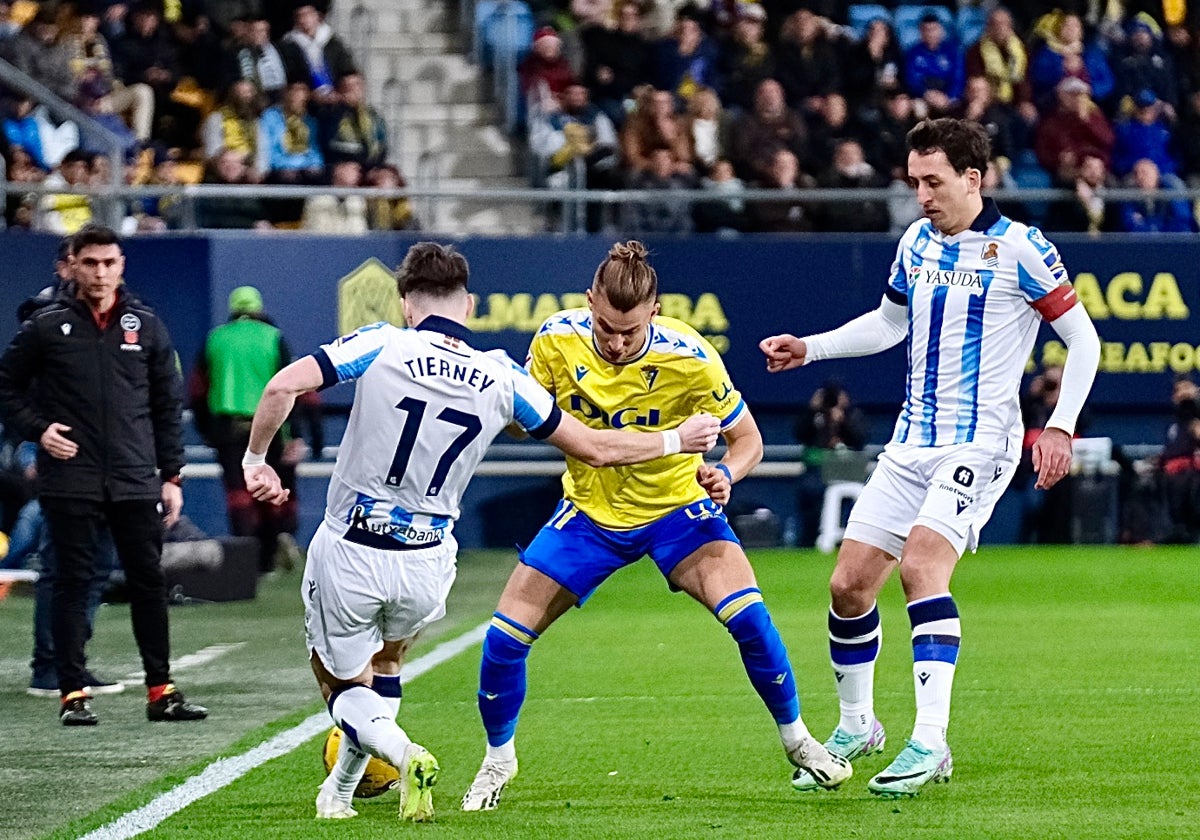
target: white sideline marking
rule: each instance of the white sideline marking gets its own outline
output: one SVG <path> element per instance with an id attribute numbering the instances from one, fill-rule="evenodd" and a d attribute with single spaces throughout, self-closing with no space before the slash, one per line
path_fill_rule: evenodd
<path id="1" fill-rule="evenodd" d="M 286 754 L 330 727 L 329 713 L 322 711 L 241 755 L 216 760 L 201 772 L 143 806 L 83 836 L 82 840 L 127 840 L 151 829 L 192 803 L 230 784 L 242 776 L 270 760 Z M 405 666 L 403 670 L 404 683 L 410 682 L 483 640 L 490 620 L 457 637 L 442 643 L 428 653 Z"/>
<path id="2" fill-rule="evenodd" d="M 245 642 L 212 645 L 193 653 L 184 655 L 171 662 L 171 671 L 179 671 L 205 664 L 214 660 L 220 656 L 244 646 Z M 144 684 L 145 671 L 138 670 L 128 674 L 121 682 L 128 687 L 137 686 Z"/>

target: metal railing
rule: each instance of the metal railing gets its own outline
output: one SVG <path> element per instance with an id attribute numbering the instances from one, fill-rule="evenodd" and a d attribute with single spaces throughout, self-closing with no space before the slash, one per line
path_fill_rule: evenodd
<path id="1" fill-rule="evenodd" d="M 123 142 L 119 136 L 70 103 L 63 99 L 43 84 L 29 76 L 7 61 L 0 57 L 0 80 L 4 85 L 29 97 L 43 106 L 56 119 L 74 123 L 82 135 L 92 139 L 106 149 L 110 165 L 111 184 L 114 189 L 122 187 L 125 179 L 125 152 Z M 119 221 L 118 208 L 100 201 L 96 215 L 115 227 Z M 67 193 L 71 190 L 56 189 L 47 191 L 54 194 Z M 100 193 L 101 198 L 109 193 Z"/>
<path id="2" fill-rule="evenodd" d="M 340 188 L 314 186 L 215 185 L 207 184 L 175 186 L 158 185 L 74 188 L 34 183 L 8 184 L 8 191 L 34 195 L 57 194 L 87 195 L 120 203 L 155 197 L 173 196 L 187 207 L 207 198 L 301 199 L 316 196 L 411 199 L 434 211 L 428 214 L 433 220 L 439 202 L 469 202 L 500 205 L 522 203 L 544 206 L 549 202 L 572 206 L 573 219 L 589 203 L 618 208 L 667 200 L 693 208 L 697 204 L 728 200 L 729 195 L 698 189 L 647 190 L 605 190 L 537 188 L 496 188 L 483 190 L 471 187 L 439 186 L 444 155 L 431 149 L 421 155 L 413 185 L 402 189 Z M 797 202 L 806 204 L 895 201 L 897 194 L 890 189 L 770 189 L 752 188 L 736 195 L 749 206 L 757 202 Z M 1113 188 L 1100 193 L 1107 202 L 1181 200 L 1200 201 L 1200 188 L 1158 190 L 1147 192 L 1134 188 Z M 1027 203 L 1075 200 L 1075 192 L 1067 189 L 1042 188 L 997 190 L 989 194 L 1003 206 L 1007 202 Z M 433 232 L 456 234 L 453 229 Z M 182 229 L 195 229 L 194 221 Z"/>

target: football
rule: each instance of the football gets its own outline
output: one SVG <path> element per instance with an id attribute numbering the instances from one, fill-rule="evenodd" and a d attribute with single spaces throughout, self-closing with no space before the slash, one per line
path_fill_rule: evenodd
<path id="1" fill-rule="evenodd" d="M 399 772 L 391 765 L 372 755 L 353 796 L 360 798 L 372 798 L 383 794 L 399 782 Z M 336 763 L 339 747 L 343 734 L 340 728 L 334 727 L 328 733 L 323 750 L 323 761 L 326 773 L 330 772 Z"/>

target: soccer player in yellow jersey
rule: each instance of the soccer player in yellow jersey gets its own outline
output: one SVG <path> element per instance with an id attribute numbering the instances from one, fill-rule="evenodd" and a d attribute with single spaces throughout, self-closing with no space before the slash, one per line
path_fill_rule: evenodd
<path id="1" fill-rule="evenodd" d="M 746 476 L 762 457 L 762 440 L 753 417 L 729 379 L 720 357 L 703 338 L 681 321 L 658 317 L 657 278 L 641 242 L 615 244 L 596 272 L 587 296 L 588 309 L 562 311 L 546 321 L 533 339 L 527 365 L 531 375 L 553 395 L 559 407 L 595 428 L 659 430 L 701 410 L 719 417 L 728 452 L 716 466 L 703 464 L 702 456 L 679 454 L 640 466 L 594 469 L 569 456 L 563 501 L 523 554 L 504 591 L 484 641 L 478 701 L 488 740 L 486 757 L 461 805 L 467 811 L 495 809 L 504 786 L 518 773 L 513 734 L 526 691 L 526 660 L 535 639 L 572 606 L 580 606 L 609 575 L 648 554 L 673 587 L 684 591 L 711 610 L 736 640 L 750 680 L 775 719 L 788 759 L 832 789 L 851 776 L 850 765 L 813 739 L 801 719 L 795 682 L 783 643 L 765 607 L 751 567 L 723 513 L 734 481 Z"/>

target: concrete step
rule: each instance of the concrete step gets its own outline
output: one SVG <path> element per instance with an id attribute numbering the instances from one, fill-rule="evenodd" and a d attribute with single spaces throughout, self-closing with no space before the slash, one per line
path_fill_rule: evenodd
<path id="1" fill-rule="evenodd" d="M 439 126 L 453 133 L 452 127 L 494 125 L 498 120 L 498 109 L 494 103 L 434 103 L 405 105 L 385 102 L 380 109 L 386 119 L 393 123 L 396 119 L 403 120 L 405 125 L 422 125 Z"/>

